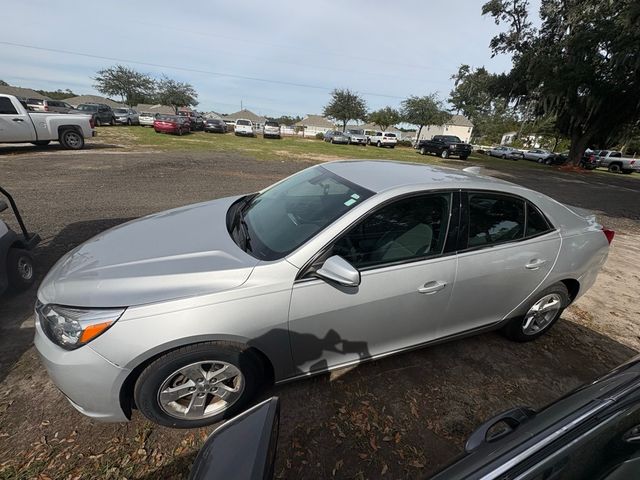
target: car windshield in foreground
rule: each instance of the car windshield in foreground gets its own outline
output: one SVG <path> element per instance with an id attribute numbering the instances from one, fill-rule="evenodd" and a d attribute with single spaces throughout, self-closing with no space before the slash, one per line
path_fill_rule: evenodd
<path id="1" fill-rule="evenodd" d="M 253 197 L 245 197 L 245 201 L 236 202 L 235 207 L 228 222 L 228 228 L 235 242 L 248 253 L 261 260 L 275 260 L 283 257 L 296 249 L 358 204 L 372 196 L 373 192 L 348 181 L 320 166 L 316 166 L 305 170 L 288 178 Z"/>
<path id="2" fill-rule="evenodd" d="M 248 120 L 238 120 L 237 122 L 236 120 L 236 125 L 250 126 L 251 124 L 252 123 Z"/>

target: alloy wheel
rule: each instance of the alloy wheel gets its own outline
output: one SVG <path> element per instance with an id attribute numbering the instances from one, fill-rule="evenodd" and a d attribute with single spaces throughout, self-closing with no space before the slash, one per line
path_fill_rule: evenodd
<path id="1" fill-rule="evenodd" d="M 192 363 L 177 370 L 167 377 L 158 391 L 158 403 L 164 412 L 173 417 L 182 419 L 197 420 L 213 416 L 227 409 L 237 401 L 244 391 L 245 381 L 242 372 L 233 364 L 217 360 L 210 360 Z"/>
<path id="2" fill-rule="evenodd" d="M 523 333 L 527 335 L 533 335 L 545 329 L 555 318 L 557 314 L 562 308 L 562 299 L 560 295 L 556 293 L 551 293 L 538 300 L 529 310 L 525 316 L 522 326 Z"/>
<path id="3" fill-rule="evenodd" d="M 23 280 L 28 281 L 32 280 L 33 274 L 33 266 L 29 259 L 23 256 L 18 261 L 18 273 Z"/>

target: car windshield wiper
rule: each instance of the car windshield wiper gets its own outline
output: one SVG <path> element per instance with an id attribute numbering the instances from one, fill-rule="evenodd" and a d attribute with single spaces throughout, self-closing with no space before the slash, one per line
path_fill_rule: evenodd
<path id="1" fill-rule="evenodd" d="M 242 234 L 243 251 L 252 251 L 251 246 L 251 242 L 248 225 L 244 218 L 246 210 L 250 204 L 252 199 L 257 195 L 253 194 L 245 197 L 242 201 L 242 205 L 238 208 L 235 221 L 235 228 Z"/>

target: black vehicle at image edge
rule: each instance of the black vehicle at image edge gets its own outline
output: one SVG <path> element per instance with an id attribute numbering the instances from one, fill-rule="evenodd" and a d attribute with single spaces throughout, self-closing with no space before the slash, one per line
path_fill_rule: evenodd
<path id="1" fill-rule="evenodd" d="M 537 412 L 529 407 L 516 407 L 490 419 L 473 432 L 466 442 L 464 454 L 430 479 L 435 480 L 468 479 L 492 479 L 555 480 L 575 479 L 628 480 L 640 479 L 640 355 L 592 383 L 585 385 Z M 198 454 L 190 475 L 191 480 L 217 479 L 238 480 L 272 478 L 277 444 L 279 421 L 279 400 L 273 396 L 225 423 L 212 433 Z"/>

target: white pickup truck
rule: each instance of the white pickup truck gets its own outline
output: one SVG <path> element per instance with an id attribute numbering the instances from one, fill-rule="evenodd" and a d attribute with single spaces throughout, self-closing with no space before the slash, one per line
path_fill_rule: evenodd
<path id="1" fill-rule="evenodd" d="M 0 94 L 0 143 L 30 143 L 40 146 L 46 145 L 53 141 L 59 141 L 64 148 L 71 149 L 83 149 L 85 138 L 95 136 L 93 116 L 84 114 L 63 114 L 30 112 L 22 102 L 12 95 Z"/>
<path id="2" fill-rule="evenodd" d="M 640 172 L 640 159 L 637 159 L 629 157 L 624 157 L 621 152 L 610 150 L 603 150 L 596 153 L 596 166 L 606 168 L 611 172 L 616 173 L 622 172 L 628 174 L 635 172 Z"/>

